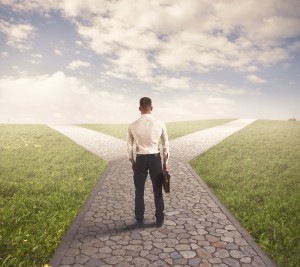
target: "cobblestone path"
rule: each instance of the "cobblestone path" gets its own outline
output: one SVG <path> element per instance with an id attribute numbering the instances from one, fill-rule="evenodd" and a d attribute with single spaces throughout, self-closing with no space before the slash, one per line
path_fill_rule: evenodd
<path id="1" fill-rule="evenodd" d="M 119 267 L 134 266 L 200 266 L 207 267 L 236 266 L 249 267 L 276 266 L 262 251 L 226 208 L 222 205 L 210 190 L 194 172 L 184 158 L 177 159 L 173 157 L 170 163 L 171 179 L 171 194 L 164 194 L 165 204 L 165 224 L 160 228 L 155 228 L 154 206 L 152 188 L 150 179 L 146 181 L 145 200 L 145 225 L 143 229 L 135 227 L 134 214 L 134 188 L 131 168 L 124 154 L 119 152 L 114 155 L 106 155 L 105 159 L 113 159 L 92 192 L 55 253 L 50 263 L 52 267 L 115 266 Z M 107 136 L 102 140 L 90 136 L 84 140 L 99 144 L 108 144 L 116 140 Z M 171 147 L 174 155 L 177 148 L 182 143 L 171 141 Z M 95 150 L 88 145 L 89 150 L 102 155 L 101 149 Z M 119 146 L 125 146 L 125 141 L 119 140 Z M 212 128 L 218 132 L 222 130 L 220 126 Z M 73 139 L 70 133 L 71 125 L 67 135 Z M 245 121 L 244 126 L 248 125 L 251 121 Z M 58 130 L 64 132 L 62 125 Z M 239 126 L 236 130 L 242 128 L 241 121 Z M 229 124 L 224 124 L 225 129 Z"/>
<path id="2" fill-rule="evenodd" d="M 172 145 L 171 150 L 172 155 L 181 160 L 188 161 L 199 155 L 203 153 L 223 140 L 227 137 L 243 128 L 256 120 L 250 119 L 240 119 L 225 124 L 210 128 L 197 132 L 178 138 L 172 141 L 171 144 Z"/>
<path id="3" fill-rule="evenodd" d="M 50 125 L 50 127 L 68 137 L 78 144 L 82 146 L 89 151 L 95 154 L 101 158 L 107 161 L 111 161 L 126 155 L 126 144 L 124 141 L 114 137 L 98 132 L 85 128 L 80 127 L 75 125 L 62 125 L 54 126 Z"/>

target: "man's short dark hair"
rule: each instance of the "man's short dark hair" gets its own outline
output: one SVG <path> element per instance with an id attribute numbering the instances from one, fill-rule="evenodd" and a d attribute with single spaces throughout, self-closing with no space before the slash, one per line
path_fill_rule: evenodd
<path id="1" fill-rule="evenodd" d="M 140 100 L 140 108 L 143 110 L 147 110 L 151 108 L 152 106 L 152 100 L 148 97 L 142 97 Z"/>

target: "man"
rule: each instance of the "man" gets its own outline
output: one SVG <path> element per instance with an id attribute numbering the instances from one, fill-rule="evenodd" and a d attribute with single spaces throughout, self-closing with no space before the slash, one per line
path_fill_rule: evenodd
<path id="1" fill-rule="evenodd" d="M 145 182 L 149 171 L 153 187 L 156 212 L 155 214 L 156 218 L 156 226 L 161 227 L 164 222 L 164 204 L 162 191 L 163 177 L 163 169 L 167 171 L 167 167 L 169 156 L 169 147 L 167 131 L 165 124 L 155 119 L 151 114 L 153 108 L 151 99 L 147 97 L 140 98 L 140 105 L 139 109 L 141 113 L 141 117 L 129 125 L 128 131 L 127 146 L 128 158 L 132 165 L 132 169 L 134 173 L 135 195 L 135 218 L 139 227 L 143 227 L 144 213 L 145 208 L 144 203 L 144 194 Z M 163 167 L 162 165 L 159 147 L 159 142 L 161 139 L 163 154 Z M 136 144 L 136 161 L 134 161 L 133 150 L 134 141 Z"/>

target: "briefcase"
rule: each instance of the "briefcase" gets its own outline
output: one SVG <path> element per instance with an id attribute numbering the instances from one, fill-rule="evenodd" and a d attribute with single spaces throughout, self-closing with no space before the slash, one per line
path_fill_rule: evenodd
<path id="1" fill-rule="evenodd" d="M 163 171 L 163 186 L 165 193 L 170 193 L 170 175 L 168 171 Z"/>

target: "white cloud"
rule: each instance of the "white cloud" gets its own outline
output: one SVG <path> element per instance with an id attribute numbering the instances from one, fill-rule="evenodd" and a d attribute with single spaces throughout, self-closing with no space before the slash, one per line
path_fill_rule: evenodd
<path id="1" fill-rule="evenodd" d="M 60 1 L 60 7 L 66 14 L 66 15 L 71 17 L 84 16 L 88 17 L 92 14 L 100 14 L 105 12 L 105 6 L 107 5 L 107 1 L 103 0 L 96 0 L 98 1 L 90 0 L 81 1 L 67 0 L 63 0 L 65 1 Z"/>
<path id="2" fill-rule="evenodd" d="M 299 2 L 295 0 L 286 1 L 274 0 L 263 1 L 257 0 L 232 0 L 229 5 L 227 1 L 219 0 L 209 2 L 193 0 L 187 1 L 173 1 L 169 0 L 147 1 L 140 0 L 114 1 L 99 0 L 75 1 L 69 0 L 57 1 L 32 1 L 26 0 L 21 3 L 10 0 L 6 0 L 4 4 L 11 5 L 14 9 L 25 10 L 43 10 L 47 12 L 52 9 L 58 9 L 76 25 L 78 33 L 84 39 L 75 41 L 78 46 L 86 45 L 96 53 L 104 56 L 112 63 L 107 70 L 107 74 L 113 77 L 126 77 L 134 71 L 125 63 L 127 54 L 139 54 L 145 63 L 137 73 L 131 77 L 146 82 L 153 82 L 151 75 L 158 70 L 180 71 L 189 70 L 200 72 L 206 72 L 228 68 L 242 71 L 253 72 L 257 71 L 262 67 L 267 67 L 281 61 L 288 60 L 297 47 L 288 49 L 282 45 L 287 38 L 297 37 L 300 33 Z M 118 66 L 122 66 L 122 70 L 117 70 Z"/>
<path id="3" fill-rule="evenodd" d="M 22 12 L 25 11 L 35 11 L 39 12 L 44 11 L 49 11 L 49 10 L 58 8 L 58 3 L 60 3 L 60 1 L 58 0 L 42 0 L 44 1 L 34 0 L 36 1 L 28 0 L 19 1 L 13 0 L 2 0 L 1 3 L 1 4 L 6 5 L 12 7 L 13 10 Z"/>
<path id="4" fill-rule="evenodd" d="M 73 70 L 75 70 L 79 68 L 86 68 L 90 66 L 90 63 L 88 62 L 83 61 L 79 60 L 76 60 L 72 61 L 72 62 L 68 64 L 67 68 Z"/>
<path id="5" fill-rule="evenodd" d="M 295 41 L 293 44 L 288 47 L 289 49 L 290 50 L 294 52 L 296 52 L 300 51 L 300 41 Z"/>
<path id="6" fill-rule="evenodd" d="M 123 94 L 118 94 L 92 87 L 88 82 L 71 76 L 67 76 L 62 72 L 57 72 L 52 75 L 29 76 L 16 78 L 14 77 L 4 77 L 0 78 L 0 121 L 21 122 L 26 122 L 25 117 L 33 118 L 34 122 L 43 123 L 77 123 L 84 121 L 83 114 L 89 114 L 93 117 L 93 121 L 103 122 L 118 121 L 118 116 L 122 110 L 122 114 L 121 119 L 128 117 L 128 107 L 126 107 L 130 100 L 125 103 Z"/>
<path id="7" fill-rule="evenodd" d="M 182 77 L 178 78 L 165 76 L 158 76 L 155 82 L 156 82 L 156 86 L 158 90 L 167 90 L 167 91 L 171 90 L 189 89 L 190 87 L 189 78 L 187 77 Z"/>
<path id="8" fill-rule="evenodd" d="M 144 57 L 147 61 L 146 66 L 151 68 L 152 72 L 158 69 L 174 71 L 183 70 L 195 70 L 199 72 L 203 72 L 230 67 L 241 71 L 254 72 L 259 70 L 261 65 L 268 66 L 289 59 L 291 52 L 281 47 L 283 39 L 299 36 L 300 22 L 298 18 L 289 16 L 296 14 L 291 14 L 285 4 L 278 1 L 242 1 L 233 0 L 234 9 L 228 7 L 228 3 L 223 1 L 206 2 L 192 1 L 164 1 L 155 2 L 131 1 L 105 2 L 100 13 L 99 8 L 101 4 L 94 6 L 89 2 L 85 4 L 79 4 L 66 8 L 66 14 L 73 17 L 80 16 L 80 12 L 87 11 L 91 16 L 87 19 L 90 23 L 77 22 L 77 30 L 92 50 L 99 54 L 111 57 L 115 64 L 106 72 L 115 77 L 127 76 L 122 72 L 118 72 L 115 67 L 119 64 L 121 54 L 125 49 L 127 54 L 134 53 L 138 50 L 151 54 L 151 57 Z M 136 75 L 136 78 L 145 81 L 145 75 Z M 289 30 L 283 31 L 286 26 Z M 260 9 L 256 10 L 259 4 Z"/>
<path id="9" fill-rule="evenodd" d="M 208 97 L 207 101 L 209 104 L 220 105 L 226 105 L 236 103 L 233 101 L 225 98 L 217 97 Z"/>
<path id="10" fill-rule="evenodd" d="M 31 25 L 29 24 L 20 24 L 22 23 L 16 24 L 10 23 L 1 19 L 0 20 L 0 32 L 4 33 L 6 36 L 7 40 L 6 44 L 12 47 L 16 48 L 20 50 L 27 50 L 31 48 L 30 41 L 31 38 L 34 37 L 36 29 Z"/>
<path id="11" fill-rule="evenodd" d="M 65 119 L 65 116 L 61 115 L 63 114 L 58 113 L 54 113 L 52 114 L 53 118 L 64 119 Z"/>
<path id="12" fill-rule="evenodd" d="M 153 82 L 153 73 L 152 69 L 154 68 L 153 64 L 148 59 L 147 55 L 144 51 L 136 50 L 130 50 L 122 49 L 116 54 L 116 58 L 109 60 L 110 65 L 107 66 L 108 70 L 104 73 L 108 76 L 119 78 L 127 79 L 131 79 L 136 78 L 143 81 L 148 82 Z"/>
<path id="13" fill-rule="evenodd" d="M 178 95 L 170 94 L 166 101 L 158 102 L 154 100 L 154 111 L 156 111 L 156 105 L 162 120 L 169 121 L 192 120 L 212 118 L 228 117 L 235 117 L 232 115 L 236 110 L 236 102 L 228 98 L 220 97 L 213 97 L 206 93 L 191 93 L 193 94 L 187 92 L 183 97 L 183 95 L 179 96 Z"/>
<path id="14" fill-rule="evenodd" d="M 283 17 L 277 16 L 272 16 L 274 17 L 270 17 L 263 20 L 263 27 L 260 29 L 259 34 L 261 35 L 260 38 L 283 39 L 287 38 L 291 38 L 299 35 L 300 33 L 300 19 L 296 18 Z"/>
<path id="15" fill-rule="evenodd" d="M 242 95 L 247 94 L 248 90 L 244 89 L 246 88 L 241 88 L 235 87 L 220 83 L 215 84 L 211 83 L 200 83 L 198 84 L 197 85 L 197 90 L 211 94 L 218 95 Z"/>
<path id="16" fill-rule="evenodd" d="M 262 84 L 267 82 L 267 80 L 265 80 L 255 75 L 248 75 L 247 78 L 247 80 L 252 81 L 250 82 Z"/>
<path id="17" fill-rule="evenodd" d="M 7 52 L 1 52 L 1 57 L 8 57 L 9 55 L 9 53 Z"/>
<path id="18" fill-rule="evenodd" d="M 27 60 L 33 64 L 37 64 L 36 65 L 43 63 L 42 62 L 43 55 L 39 54 L 31 54 L 31 59 Z"/>
<path id="19" fill-rule="evenodd" d="M 58 56 L 62 56 L 63 54 L 59 49 L 55 48 L 54 50 L 54 54 Z"/>
<path id="20" fill-rule="evenodd" d="M 84 45 L 83 44 L 83 42 L 79 40 L 78 39 L 75 43 L 80 46 Z"/>

